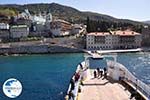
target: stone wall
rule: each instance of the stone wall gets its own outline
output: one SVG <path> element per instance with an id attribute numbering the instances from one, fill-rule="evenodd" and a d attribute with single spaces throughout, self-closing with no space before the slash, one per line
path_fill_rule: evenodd
<path id="1" fill-rule="evenodd" d="M 18 46 L 14 47 L 0 48 L 0 53 L 1 55 L 8 54 L 37 54 L 52 53 L 70 53 L 81 52 L 83 51 L 78 49 L 65 47 L 60 46 L 56 46 L 42 45 L 31 45 L 29 46 L 20 46 L 16 47 Z"/>

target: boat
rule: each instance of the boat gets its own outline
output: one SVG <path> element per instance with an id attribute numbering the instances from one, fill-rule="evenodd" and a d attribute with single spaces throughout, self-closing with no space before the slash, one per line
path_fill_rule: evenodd
<path id="1" fill-rule="evenodd" d="M 90 58 L 95 59 L 103 59 L 104 57 L 96 51 L 88 51 L 87 53 L 93 56 Z"/>
<path id="2" fill-rule="evenodd" d="M 99 75 L 94 76 L 94 70 L 96 73 L 97 69 L 93 69 L 90 64 L 89 58 L 94 58 L 93 60 L 95 60 L 95 54 L 94 55 L 91 51 L 90 53 L 85 55 L 85 60 L 78 65 L 75 73 L 71 79 L 65 98 L 67 100 L 150 100 L 150 87 L 146 84 L 141 81 L 133 74 L 123 65 L 121 63 L 117 62 L 117 55 L 99 55 L 99 57 L 103 57 L 107 64 L 106 69 L 108 70 L 104 71 L 105 70 L 101 69 L 103 71 L 102 76 L 97 76 Z M 107 59 L 105 59 L 110 57 L 114 58 L 112 59 L 114 60 Z M 78 77 L 78 78 L 75 77 L 79 76 Z M 96 63 L 95 61 L 93 62 Z"/>

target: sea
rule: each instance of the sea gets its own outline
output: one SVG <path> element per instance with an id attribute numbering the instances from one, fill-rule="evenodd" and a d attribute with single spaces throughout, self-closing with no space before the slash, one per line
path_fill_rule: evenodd
<path id="1" fill-rule="evenodd" d="M 13 100 L 4 95 L 3 90 L 2 91 L 3 84 L 6 80 L 10 78 L 14 78 L 20 81 L 23 87 L 21 95 L 14 99 L 15 100 L 64 100 L 65 95 L 68 88 L 69 83 L 70 79 L 74 73 L 78 64 L 84 60 L 84 54 L 82 53 L 65 53 L 63 54 L 56 54 L 36 55 L 32 55 L 12 56 L 1 56 L 0 59 L 0 100 Z M 147 84 L 150 84 L 150 53 L 148 52 L 142 52 L 140 53 L 123 53 L 117 54 L 117 61 L 121 63 L 127 67 L 134 75 Z M 105 61 L 101 61 L 102 65 L 102 66 L 106 66 Z"/>

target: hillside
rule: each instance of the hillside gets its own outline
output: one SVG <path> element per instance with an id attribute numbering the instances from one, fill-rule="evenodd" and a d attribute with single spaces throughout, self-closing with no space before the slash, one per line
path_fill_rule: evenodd
<path id="1" fill-rule="evenodd" d="M 146 21 L 145 21 L 142 23 L 150 24 L 150 20 Z"/>
<path id="2" fill-rule="evenodd" d="M 32 15 L 33 14 L 41 12 L 50 11 L 53 15 L 54 16 L 67 20 L 72 21 L 72 20 L 77 21 L 82 20 L 80 21 L 86 20 L 87 16 L 88 16 L 93 20 L 99 20 L 108 21 L 112 21 L 121 22 L 119 21 L 126 22 L 135 23 L 139 24 L 141 22 L 130 21 L 132 20 L 117 19 L 113 17 L 106 15 L 90 12 L 82 12 L 74 8 L 67 6 L 61 5 L 56 3 L 46 4 L 41 3 L 39 4 L 35 4 L 19 5 L 15 5 L 11 4 L 5 5 L 0 5 L 0 9 L 5 9 L 7 8 L 15 10 L 20 12 L 24 11 L 24 9 L 28 8 Z"/>
<path id="3" fill-rule="evenodd" d="M 29 10 L 31 14 L 38 14 L 39 12 L 43 13 L 44 12 L 51 12 L 53 16 L 53 18 L 60 18 L 73 23 L 81 23 L 87 24 L 87 16 L 90 20 L 91 26 L 91 30 L 89 32 L 93 31 L 97 31 L 97 28 L 101 27 L 99 28 L 103 29 L 100 31 L 106 31 L 113 26 L 114 29 L 121 28 L 119 27 L 124 28 L 125 26 L 125 28 L 129 27 L 133 28 L 137 31 L 139 31 L 141 28 L 145 23 L 134 21 L 126 19 L 118 19 L 111 16 L 97 13 L 91 12 L 83 12 L 71 7 L 62 5 L 55 3 L 46 4 L 40 3 L 41 4 L 36 4 L 18 5 L 14 5 L 10 4 L 6 5 L 0 5 L 0 9 L 10 9 L 15 11 L 13 12 L 21 12 L 25 10 L 23 9 L 27 9 Z"/>

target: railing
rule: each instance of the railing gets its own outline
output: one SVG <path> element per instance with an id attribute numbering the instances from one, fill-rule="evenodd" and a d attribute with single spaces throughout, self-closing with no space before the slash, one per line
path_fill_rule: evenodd
<path id="1" fill-rule="evenodd" d="M 66 97 L 64 98 L 67 100 L 78 100 L 77 99 L 78 94 L 79 90 L 78 92 L 80 85 L 80 83 L 84 76 L 83 73 L 86 69 L 85 62 L 83 62 L 77 66 L 76 73 L 79 73 L 80 77 L 78 80 L 78 81 L 75 82 L 75 86 L 73 90 L 71 90 L 71 84 L 69 84 L 69 88 L 68 88 Z M 70 92 L 74 95 L 70 98 L 72 99 L 69 99 L 69 97 Z M 72 79 L 73 79 L 76 77 L 73 75 Z"/>
<path id="2" fill-rule="evenodd" d="M 150 87 L 141 81 L 132 74 L 126 67 L 119 63 L 112 61 L 107 61 L 107 64 L 108 68 L 113 67 L 118 69 L 118 68 L 122 70 L 124 73 L 123 77 L 124 81 L 125 81 L 131 84 L 135 87 L 134 89 L 142 93 L 146 98 L 146 100 L 150 100 Z"/>

